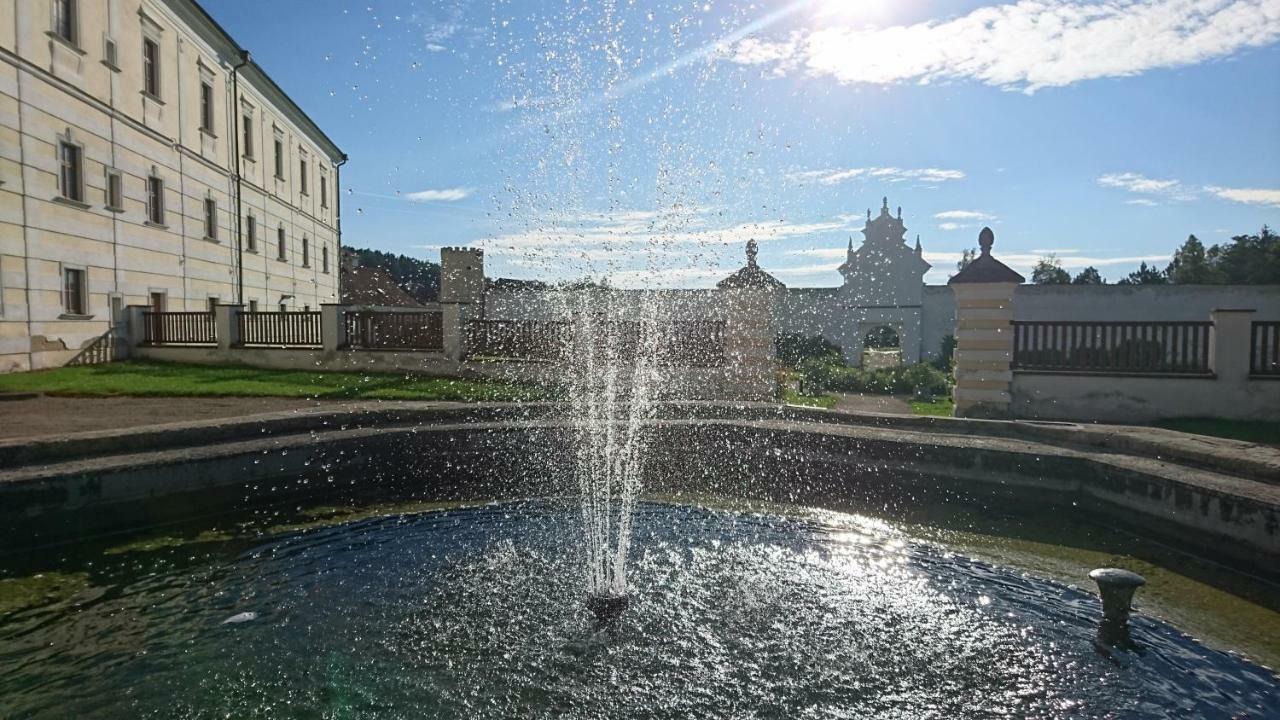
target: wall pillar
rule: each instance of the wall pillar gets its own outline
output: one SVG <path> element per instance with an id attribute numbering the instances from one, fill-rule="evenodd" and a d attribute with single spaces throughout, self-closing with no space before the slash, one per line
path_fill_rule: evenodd
<path id="1" fill-rule="evenodd" d="M 1221 383 L 1237 383 L 1242 385 L 1248 381 L 1250 370 L 1250 355 L 1252 347 L 1251 332 L 1255 309 L 1216 309 L 1209 314 L 1212 321 L 1209 337 L 1209 363 L 1210 369 Z"/>
<path id="2" fill-rule="evenodd" d="M 466 357 L 466 333 L 470 306 L 466 304 L 454 303 L 445 303 L 441 305 L 442 316 L 443 350 L 448 359 L 461 362 Z"/>
<path id="3" fill-rule="evenodd" d="M 343 348 L 347 345 L 345 314 L 348 307 L 340 304 L 321 304 L 321 323 L 322 347 L 324 352 L 331 353 Z"/>
<path id="4" fill-rule="evenodd" d="M 741 288 L 722 291 L 726 322 L 723 339 L 723 346 L 726 359 L 724 395 L 733 399 L 769 401 L 776 395 L 775 361 L 776 357 L 777 314 L 775 309 L 782 293 L 771 288 Z"/>
<path id="5" fill-rule="evenodd" d="M 145 320 L 144 313 L 151 309 L 146 305 L 128 305 L 124 311 L 124 320 L 125 326 L 124 339 L 128 349 L 128 356 L 133 356 L 133 350 L 143 344 L 145 340 Z"/>
<path id="6" fill-rule="evenodd" d="M 219 304 L 214 307 L 214 319 L 218 350 L 223 351 L 228 351 L 240 345 L 239 330 L 238 315 L 243 309 L 243 305 Z"/>
<path id="7" fill-rule="evenodd" d="M 1025 278 L 991 256 L 995 233 L 985 227 L 978 238 L 982 254 L 949 281 L 956 299 L 955 402 L 955 416 L 960 417 L 1007 417 L 1010 413 L 1012 380 L 1013 332 L 1013 296 L 1016 288 Z"/>

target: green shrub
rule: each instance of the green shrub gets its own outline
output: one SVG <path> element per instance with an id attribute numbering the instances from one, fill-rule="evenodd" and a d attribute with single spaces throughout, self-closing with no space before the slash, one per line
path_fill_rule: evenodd
<path id="1" fill-rule="evenodd" d="M 802 378 L 802 388 L 809 393 L 830 391 L 875 394 L 912 394 L 922 397 L 933 397 L 949 394 L 950 381 L 945 373 L 926 363 L 867 371 L 819 359 L 810 359 L 801 364 L 799 371 Z"/>
<path id="2" fill-rule="evenodd" d="M 843 354 L 841 348 L 820 336 L 806 336 L 794 333 L 783 333 L 778 335 L 775 341 L 778 361 L 788 367 L 798 367 L 806 361 L 811 360 L 822 360 L 828 362 L 842 363 Z"/>

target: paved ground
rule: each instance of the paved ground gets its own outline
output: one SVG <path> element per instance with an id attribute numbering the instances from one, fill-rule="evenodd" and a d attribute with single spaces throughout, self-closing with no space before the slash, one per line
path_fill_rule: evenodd
<path id="1" fill-rule="evenodd" d="M 132 427 L 155 424 L 232 417 L 305 408 L 314 408 L 326 402 L 306 399 L 276 398 L 141 398 L 133 397 L 103 398 L 75 398 L 40 397 L 32 399 L 0 401 L 0 438 L 17 438 Z"/>
<path id="2" fill-rule="evenodd" d="M 902 397 L 883 395 L 868 395 L 849 393 L 833 393 L 837 399 L 834 409 L 843 411 L 856 412 L 870 412 L 912 415 L 910 404 Z"/>

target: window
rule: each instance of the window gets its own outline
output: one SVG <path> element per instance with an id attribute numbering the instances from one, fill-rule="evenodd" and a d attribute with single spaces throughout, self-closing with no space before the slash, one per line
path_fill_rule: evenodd
<path id="1" fill-rule="evenodd" d="M 286 235 L 284 227 L 282 226 L 278 228 L 277 235 L 277 248 L 278 252 L 277 259 L 280 261 L 287 261 Z"/>
<path id="2" fill-rule="evenodd" d="M 143 38 L 143 58 L 144 92 L 158 100 L 160 96 L 160 58 L 158 42 L 150 38 Z"/>
<path id="3" fill-rule="evenodd" d="M 242 116 L 243 150 L 243 156 L 250 159 L 254 159 L 253 128 L 253 116 L 252 112 L 246 110 Z"/>
<path id="4" fill-rule="evenodd" d="M 164 193 L 164 181 L 159 177 L 152 175 L 147 178 L 147 214 L 149 222 L 156 225 L 165 225 Z"/>
<path id="5" fill-rule="evenodd" d="M 306 195 L 308 194 L 308 169 L 306 157 L 301 157 L 299 166 L 300 172 L 299 176 L 300 190 L 301 194 Z"/>
<path id="6" fill-rule="evenodd" d="M 87 314 L 87 298 L 85 277 L 86 271 L 82 269 L 64 268 L 63 272 L 64 310 L 67 315 L 83 316 Z"/>
<path id="7" fill-rule="evenodd" d="M 258 301 L 255 299 L 251 299 L 249 302 L 248 312 L 253 313 L 258 313 Z"/>
<path id="8" fill-rule="evenodd" d="M 117 63 L 117 44 L 110 36 L 104 37 L 104 58 L 103 62 L 110 68 L 114 70 L 118 70 Z"/>
<path id="9" fill-rule="evenodd" d="M 302 252 L 301 265 L 304 267 L 309 267 L 309 242 L 307 238 L 303 236 L 301 247 Z"/>
<path id="10" fill-rule="evenodd" d="M 54 0 L 53 4 L 54 18 L 53 33 L 73 45 L 77 45 L 77 4 L 76 0 Z"/>
<path id="11" fill-rule="evenodd" d="M 329 273 L 329 254 L 327 246 L 322 246 L 322 273 Z"/>
<path id="12" fill-rule="evenodd" d="M 59 144 L 60 175 L 59 182 L 59 189 L 61 197 L 78 202 L 83 202 L 82 161 L 82 150 L 79 146 L 62 140 Z"/>
<path id="13" fill-rule="evenodd" d="M 201 102 L 200 109 L 200 129 L 212 134 L 214 130 L 214 95 L 213 86 L 208 82 L 201 82 L 200 91 Z"/>
<path id="14" fill-rule="evenodd" d="M 217 204 L 215 198 L 206 198 L 204 201 L 204 238 L 217 241 Z"/>
<path id="15" fill-rule="evenodd" d="M 288 312 L 288 307 L 286 302 L 282 300 L 279 303 L 278 308 L 279 312 Z"/>
<path id="16" fill-rule="evenodd" d="M 320 202 L 322 208 L 328 208 L 327 195 L 327 177 L 323 173 L 320 177 Z"/>
<path id="17" fill-rule="evenodd" d="M 219 297 L 209 297 L 207 303 L 207 308 L 209 313 L 214 313 L 219 304 Z"/>
<path id="18" fill-rule="evenodd" d="M 284 176 L 284 144 L 280 137 L 276 137 L 274 141 L 274 155 L 275 177 L 282 180 Z"/>
<path id="19" fill-rule="evenodd" d="M 105 190 L 106 202 L 106 208 L 113 210 L 123 210 L 123 202 L 122 176 L 119 170 L 109 169 L 106 172 L 106 186 Z"/>
<path id="20" fill-rule="evenodd" d="M 257 252 L 256 245 L 256 218 L 252 215 L 246 216 L 246 249 L 250 252 Z"/>

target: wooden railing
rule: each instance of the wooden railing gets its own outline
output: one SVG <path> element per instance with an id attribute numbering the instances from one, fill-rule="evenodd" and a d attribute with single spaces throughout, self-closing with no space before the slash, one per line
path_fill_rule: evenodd
<path id="1" fill-rule="evenodd" d="M 277 346 L 281 347 L 300 346 L 322 346 L 321 313 L 317 311 L 304 311 L 302 312 L 239 312 L 237 315 L 239 344 L 245 346 Z"/>
<path id="2" fill-rule="evenodd" d="M 193 345 L 215 345 L 217 340 L 214 316 L 211 312 L 166 312 L 144 311 L 143 315 L 144 325 L 144 343 L 150 345 L 182 344 Z"/>
<path id="3" fill-rule="evenodd" d="M 571 323 L 564 321 L 551 321 L 477 320 L 468 324 L 466 341 L 467 355 L 474 358 L 509 359 L 537 362 L 548 362 L 560 360 L 567 355 L 570 342 Z"/>
<path id="4" fill-rule="evenodd" d="M 1250 345 L 1250 375 L 1265 377 L 1280 377 L 1280 321 L 1261 321 L 1252 323 Z"/>
<path id="5" fill-rule="evenodd" d="M 116 339 L 117 329 L 111 328 L 95 339 L 92 343 L 82 349 L 79 353 L 66 363 L 67 366 L 84 366 L 108 363 L 115 360 L 117 343 Z"/>
<path id="6" fill-rule="evenodd" d="M 601 351 L 608 344 L 613 355 L 622 360 L 635 358 L 638 354 L 642 324 L 637 321 L 598 321 L 593 324 L 591 338 L 574 338 L 575 325 L 572 321 L 512 320 L 479 320 L 469 323 L 467 330 L 467 353 L 468 357 L 513 360 L 531 362 L 551 362 L 567 359 L 571 354 L 588 352 L 589 346 L 576 348 L 575 343 L 595 343 Z M 657 329 L 656 358 L 660 365 L 680 367 L 722 367 L 726 361 L 724 350 L 724 322 L 717 320 L 697 320 L 664 323 Z"/>
<path id="7" fill-rule="evenodd" d="M 394 311 L 350 311 L 345 313 L 344 319 L 346 330 L 347 346 L 356 349 L 418 350 L 437 351 L 444 349 L 443 316 L 441 311 L 398 312 Z"/>
<path id="8" fill-rule="evenodd" d="M 1123 374 L 1205 375 L 1210 373 L 1209 350 L 1210 322 L 1158 322 L 1014 321 L 1013 369 L 1018 370 Z"/>

